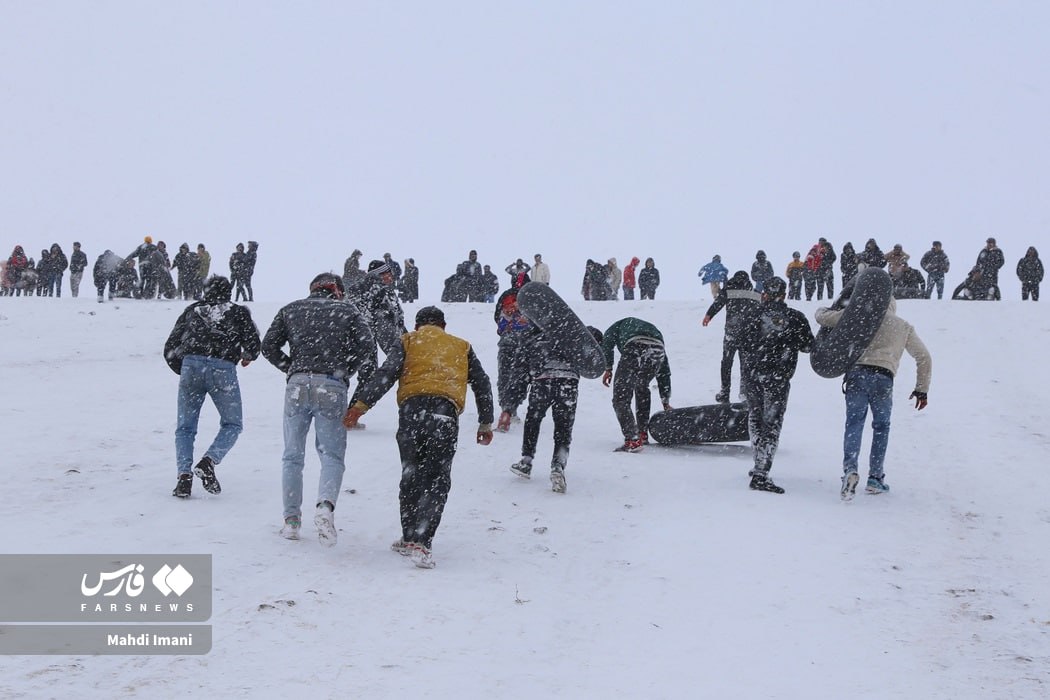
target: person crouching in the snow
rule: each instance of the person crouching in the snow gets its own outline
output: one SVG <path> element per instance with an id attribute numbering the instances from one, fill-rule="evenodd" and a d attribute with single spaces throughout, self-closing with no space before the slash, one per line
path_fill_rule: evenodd
<path id="1" fill-rule="evenodd" d="M 175 442 L 178 479 L 173 495 L 180 498 L 190 497 L 194 473 L 200 478 L 206 491 L 213 494 L 220 494 L 221 488 L 214 470 L 233 446 L 242 430 L 242 404 L 236 368 L 238 360 L 244 368 L 260 355 L 260 335 L 247 308 L 231 302 L 231 283 L 224 277 L 214 276 L 205 283 L 203 300 L 192 304 L 180 315 L 164 346 L 164 359 L 179 377 L 177 424 Z M 201 407 L 206 396 L 210 396 L 220 418 L 220 430 L 200 461 L 193 468 L 193 451 Z"/>
<path id="2" fill-rule="evenodd" d="M 548 336 L 534 325 L 524 333 L 514 359 L 514 370 L 528 376 L 528 382 L 511 382 L 511 392 L 528 387 L 528 404 L 523 433 L 521 459 L 510 467 L 511 471 L 527 479 L 531 476 L 532 464 L 536 451 L 541 424 L 548 410 L 551 409 L 554 426 L 554 448 L 550 469 L 551 489 L 557 493 L 566 493 L 565 473 L 578 401 L 580 376 L 569 353 L 558 349 Z M 595 339 L 601 344 L 602 334 L 597 328 L 588 328 Z M 520 404 L 524 396 L 511 395 L 512 399 Z"/>
<path id="3" fill-rule="evenodd" d="M 393 551 L 409 557 L 418 568 L 434 568 L 431 548 L 451 488 L 451 466 L 456 450 L 459 428 L 459 417 L 465 406 L 467 385 L 472 388 L 479 418 L 476 441 L 487 446 L 492 440 L 493 405 L 490 380 L 470 344 L 466 341 L 445 332 L 444 313 L 436 307 L 430 306 L 418 310 L 414 330 L 401 337 L 379 369 L 358 391 L 358 399 L 346 414 L 344 425 L 348 430 L 398 382 L 399 425 L 396 437 L 402 466 L 399 497 L 402 536 L 390 546 Z"/>
<path id="4" fill-rule="evenodd" d="M 628 317 L 615 322 L 604 332 L 602 345 L 606 366 L 602 381 L 604 385 L 613 387 L 612 405 L 624 438 L 624 444 L 616 451 L 637 452 L 649 441 L 647 431 L 651 408 L 651 395 L 650 384 L 655 376 L 664 410 L 670 410 L 671 374 L 661 333 L 652 323 L 633 317 Z M 614 352 L 617 348 L 622 356 L 613 374 Z M 635 402 L 636 412 L 632 413 L 631 406 L 632 398 Z"/>
<path id="5" fill-rule="evenodd" d="M 761 303 L 749 311 L 739 335 L 741 348 L 742 371 L 748 378 L 743 382 L 747 397 L 749 431 L 754 460 L 749 487 L 753 490 L 781 493 L 785 490 L 774 484 L 769 475 L 777 448 L 790 390 L 790 381 L 795 371 L 799 352 L 809 352 L 814 339 L 809 323 L 802 313 L 787 306 L 785 302 L 787 284 L 781 277 L 773 277 L 766 281 Z"/>

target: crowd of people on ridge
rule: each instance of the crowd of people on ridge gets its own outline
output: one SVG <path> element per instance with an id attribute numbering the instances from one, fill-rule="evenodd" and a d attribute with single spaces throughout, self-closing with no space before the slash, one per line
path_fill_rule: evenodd
<path id="1" fill-rule="evenodd" d="M 174 257 L 170 256 L 164 241 L 155 242 L 148 234 L 139 245 L 125 257 L 108 249 L 97 256 L 92 267 L 92 281 L 99 303 L 117 298 L 202 300 L 204 283 L 213 272 L 211 254 L 201 242 L 193 252 L 187 243 L 182 243 Z M 0 296 L 46 296 L 61 297 L 64 274 L 68 268 L 70 295 L 76 299 L 90 259 L 77 240 L 68 259 L 58 243 L 41 252 L 39 260 L 26 256 L 22 245 L 16 245 L 8 258 L 0 261 Z M 252 282 L 257 260 L 258 242 L 248 240 L 247 247 L 239 242 L 229 259 L 229 278 L 235 287 L 236 300 L 254 301 Z"/>

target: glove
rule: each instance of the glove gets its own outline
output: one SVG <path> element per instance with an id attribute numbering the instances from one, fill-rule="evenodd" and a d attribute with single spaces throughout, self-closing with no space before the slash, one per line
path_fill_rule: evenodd
<path id="1" fill-rule="evenodd" d="M 611 370 L 606 370 L 603 375 L 602 380 L 604 386 L 610 386 L 613 374 Z"/>
<path id="2" fill-rule="evenodd" d="M 490 427 L 486 430 L 479 428 L 476 438 L 477 443 L 486 446 L 490 444 L 493 438 L 493 433 Z"/>
<path id="3" fill-rule="evenodd" d="M 702 326 L 707 327 L 711 320 L 711 316 L 705 315 L 703 318 L 702 322 Z"/>
<path id="4" fill-rule="evenodd" d="M 342 422 L 345 428 L 349 430 L 354 428 L 365 411 L 356 405 L 355 405 L 348 408 Z"/>
<path id="5" fill-rule="evenodd" d="M 927 405 L 927 392 L 920 392 L 916 390 L 910 394 L 909 399 L 915 398 L 915 406 L 917 410 L 923 410 Z"/>

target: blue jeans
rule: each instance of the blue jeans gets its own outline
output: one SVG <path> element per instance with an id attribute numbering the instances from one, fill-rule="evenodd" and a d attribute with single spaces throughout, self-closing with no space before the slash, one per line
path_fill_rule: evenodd
<path id="1" fill-rule="evenodd" d="M 177 427 L 175 433 L 176 461 L 179 475 L 190 474 L 193 463 L 193 450 L 200 412 L 205 396 L 210 396 L 220 416 L 220 429 L 205 455 L 210 457 L 214 464 L 219 464 L 235 443 L 242 430 L 242 404 L 235 363 L 205 356 L 190 355 L 184 358 L 180 375 L 177 412 Z"/>
<path id="2" fill-rule="evenodd" d="M 282 461 L 282 484 L 284 517 L 300 517 L 303 494 L 303 475 L 307 434 L 312 421 L 315 429 L 315 443 L 320 462 L 320 475 L 317 503 L 328 501 L 334 506 L 337 502 L 345 469 L 345 454 L 348 434 L 342 423 L 347 407 L 347 386 L 342 380 L 321 374 L 299 373 L 291 376 L 286 387 L 284 409 L 284 451 Z"/>
<path id="3" fill-rule="evenodd" d="M 927 278 L 926 297 L 931 299 L 935 286 L 937 293 L 937 299 L 943 299 L 944 284 L 945 279 L 943 273 L 929 273 Z"/>
<path id="4" fill-rule="evenodd" d="M 844 441 L 844 472 L 857 472 L 863 432 L 869 405 L 872 413 L 872 428 L 873 434 L 869 460 L 869 478 L 881 479 L 884 474 L 884 464 L 888 443 L 891 421 L 893 385 L 892 376 L 858 364 L 847 371 L 844 384 L 845 390 L 846 414 Z"/>

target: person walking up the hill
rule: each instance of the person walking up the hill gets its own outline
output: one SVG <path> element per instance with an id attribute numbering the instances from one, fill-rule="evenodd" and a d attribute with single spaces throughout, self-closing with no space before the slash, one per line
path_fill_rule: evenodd
<path id="1" fill-rule="evenodd" d="M 884 465 L 889 439 L 893 401 L 893 386 L 903 352 L 907 351 L 916 363 L 916 385 L 908 399 L 914 399 L 916 409 L 921 410 L 926 407 L 932 370 L 932 358 L 913 326 L 896 315 L 896 301 L 891 299 L 885 315 L 873 339 L 855 364 L 846 371 L 842 387 L 845 395 L 846 413 L 843 447 L 843 472 L 841 492 L 842 500 L 852 500 L 858 483 L 859 457 L 866 417 L 870 407 L 872 415 L 872 436 L 866 492 L 875 495 L 890 491 L 884 479 Z M 844 311 L 821 308 L 816 311 L 816 320 L 821 326 L 834 327 L 841 319 Z"/>
<path id="2" fill-rule="evenodd" d="M 231 284 L 225 277 L 215 276 L 206 281 L 203 300 L 189 305 L 176 322 L 164 346 L 164 358 L 168 365 L 179 377 L 177 424 L 175 435 L 176 461 L 178 480 L 172 495 L 181 498 L 190 497 L 194 473 L 199 477 L 205 490 L 212 494 L 218 494 L 222 491 L 214 470 L 234 445 L 242 429 L 242 403 L 236 367 L 238 362 L 245 368 L 260 355 L 260 335 L 247 308 L 231 302 Z M 220 430 L 201 459 L 193 467 L 193 449 L 198 427 L 200 411 L 206 396 L 210 396 L 220 418 Z"/>
<path id="3" fill-rule="evenodd" d="M 288 377 L 284 400 L 284 450 L 282 458 L 282 486 L 284 525 L 280 534 L 287 539 L 298 540 L 300 535 L 306 441 L 310 425 L 314 425 L 316 447 L 320 463 L 320 474 L 314 521 L 320 543 L 325 546 L 335 546 L 337 537 L 334 514 L 344 476 L 347 433 L 342 423 L 349 410 L 348 381 L 355 373 L 367 376 L 373 372 L 377 350 L 375 340 L 367 321 L 353 305 L 345 302 L 342 277 L 328 272 L 318 275 L 310 282 L 308 298 L 291 302 L 278 311 L 262 341 L 262 355 Z"/>
<path id="4" fill-rule="evenodd" d="M 802 313 L 787 306 L 785 302 L 787 284 L 782 278 L 774 277 L 767 281 L 760 304 L 749 309 L 740 334 L 743 373 L 747 376 L 745 387 L 748 400 L 748 422 L 754 465 L 750 472 L 750 489 L 780 494 L 785 490 L 774 483 L 769 476 L 777 449 L 790 391 L 790 381 L 796 369 L 798 353 L 810 351 L 814 338 L 808 322 Z"/>
<path id="5" fill-rule="evenodd" d="M 467 386 L 472 389 L 479 417 L 476 442 L 487 446 L 492 440 L 493 403 L 490 380 L 468 341 L 445 332 L 445 316 L 438 307 L 428 306 L 417 311 L 414 331 L 404 334 L 379 369 L 358 391 L 358 400 L 347 412 L 343 424 L 349 429 L 397 383 L 399 414 L 397 441 L 401 464 L 401 475 L 399 499 L 402 536 L 390 546 L 393 551 L 409 557 L 417 567 L 429 569 L 435 566 L 431 551 L 451 486 L 451 468 L 457 447 L 460 415 L 465 407 Z"/>

